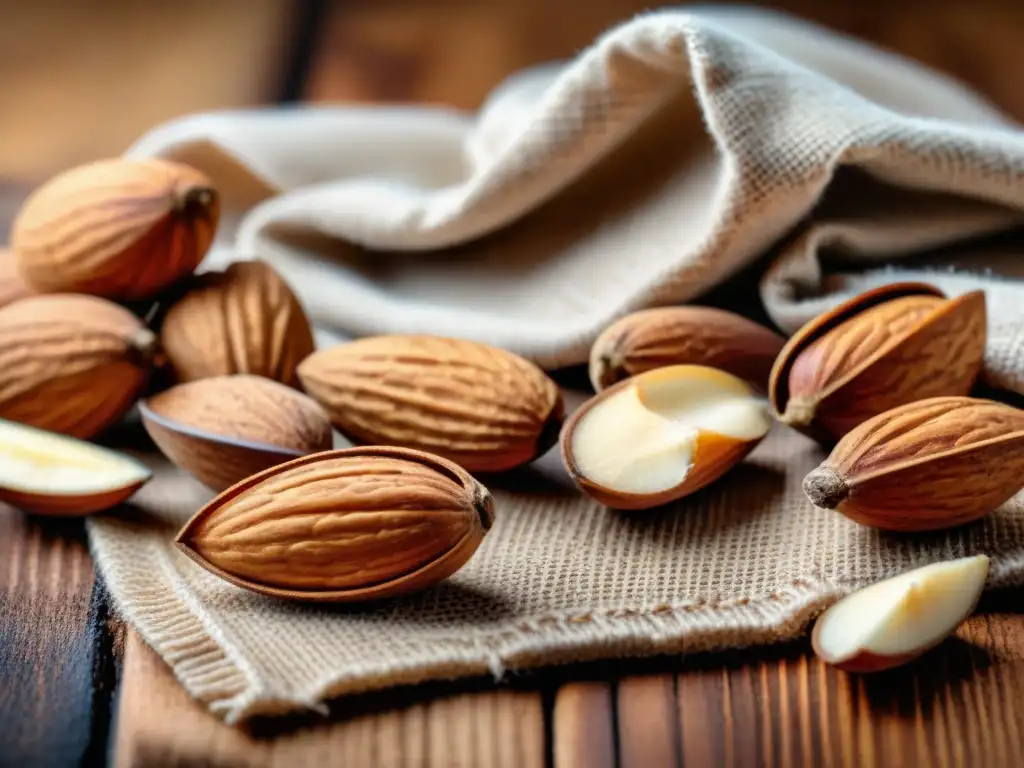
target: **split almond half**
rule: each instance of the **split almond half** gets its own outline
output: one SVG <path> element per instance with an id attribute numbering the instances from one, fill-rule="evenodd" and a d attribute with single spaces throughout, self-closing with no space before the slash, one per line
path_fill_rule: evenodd
<path id="1" fill-rule="evenodd" d="M 769 396 L 779 420 L 830 446 L 858 425 L 890 409 L 930 397 L 968 395 L 981 369 L 986 337 L 986 308 L 984 292 L 977 291 L 949 299 L 931 285 L 916 283 L 895 283 L 868 291 L 809 322 L 791 338 L 777 358 L 769 384 Z"/>
<path id="2" fill-rule="evenodd" d="M 128 456 L 78 439 L 0 419 L 0 500 L 28 512 L 60 516 L 77 516 L 108 509 L 126 500 L 151 477 L 151 472 L 145 465 Z"/>
<path id="3" fill-rule="evenodd" d="M 852 593 L 833 605 L 818 619 L 812 634 L 813 650 L 824 662 L 852 672 L 873 672 L 892 668 L 909 662 L 942 642 L 973 612 L 987 579 L 990 558 L 982 555 L 928 565 L 912 570 Z"/>
<path id="4" fill-rule="evenodd" d="M 716 480 L 743 459 L 767 433 L 772 423 L 765 403 L 743 380 L 717 369 L 693 365 L 678 365 L 652 370 L 614 385 L 583 405 L 567 423 L 560 441 L 565 466 L 581 490 L 601 502 L 617 509 L 647 509 L 684 497 Z"/>

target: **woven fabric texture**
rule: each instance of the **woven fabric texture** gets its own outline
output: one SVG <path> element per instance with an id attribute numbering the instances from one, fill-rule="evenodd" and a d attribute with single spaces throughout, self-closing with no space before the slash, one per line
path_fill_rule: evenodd
<path id="1" fill-rule="evenodd" d="M 224 193 L 226 225 L 208 268 L 236 259 L 264 258 L 288 279 L 314 319 L 320 344 L 371 332 L 424 332 L 478 339 L 516 351 L 549 368 L 582 363 L 596 334 L 612 319 L 639 307 L 693 301 L 755 270 L 767 315 L 787 334 L 820 311 L 869 286 L 901 279 L 929 280 L 952 296 L 981 286 L 989 299 L 989 336 L 984 377 L 992 385 L 1024 395 L 1024 265 L 1013 233 L 1024 214 L 1024 134 L 974 94 L 910 62 L 783 16 L 757 11 L 704 9 L 647 14 L 609 32 L 572 62 L 525 71 L 501 86 L 477 116 L 419 108 L 310 108 L 203 115 L 160 126 L 129 150 L 129 155 L 174 157 L 207 170 Z M 618 514 L 578 495 L 551 453 L 533 467 L 493 480 L 498 520 L 477 555 L 449 582 L 418 595 L 369 608 L 314 608 L 256 596 L 217 580 L 170 547 L 173 532 L 210 494 L 150 454 L 158 473 L 128 511 L 89 522 L 92 547 L 115 602 L 193 694 L 232 723 L 257 714 L 318 707 L 327 697 L 429 679 L 481 674 L 563 661 L 750 645 L 798 635 L 815 612 L 849 589 L 935 559 L 985 551 L 993 558 L 991 584 L 1015 583 L 1024 575 L 1024 498 L 1018 497 L 981 524 L 926 537 L 886 536 L 810 506 L 799 487 L 803 475 L 823 458 L 819 447 L 779 426 L 740 467 L 708 490 L 653 514 Z"/>

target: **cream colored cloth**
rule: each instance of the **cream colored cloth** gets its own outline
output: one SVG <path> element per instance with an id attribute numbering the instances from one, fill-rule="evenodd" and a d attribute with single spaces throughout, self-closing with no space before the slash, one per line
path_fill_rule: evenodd
<path id="1" fill-rule="evenodd" d="M 988 294 L 990 323 L 985 375 L 989 383 L 1024 393 L 1024 292 L 1020 251 L 1011 237 L 983 247 L 967 239 L 1014 230 L 1024 212 L 1024 135 L 974 94 L 902 59 L 783 16 L 758 11 L 703 9 L 648 14 L 612 30 L 569 64 L 526 71 L 499 87 L 477 116 L 420 108 L 324 108 L 203 115 L 162 126 L 140 140 L 128 153 L 179 158 L 209 172 L 224 193 L 228 216 L 211 268 L 237 258 L 264 258 L 285 274 L 317 324 L 320 341 L 379 332 L 426 332 L 479 339 L 519 352 L 550 368 L 583 362 L 593 337 L 612 319 L 638 307 L 694 300 L 760 259 L 762 297 L 770 317 L 788 333 L 814 314 L 868 285 L 906 278 L 930 280 L 952 294 L 983 286 Z M 89 525 L 95 555 L 116 602 L 194 695 L 232 722 L 256 713 L 315 706 L 328 696 L 433 678 L 478 674 L 568 660 L 745 645 L 797 635 L 812 613 L 849 588 L 937 558 L 984 550 L 994 557 L 992 583 L 1016 583 L 1024 572 L 1024 509 L 1019 498 L 982 524 L 922 538 L 884 536 L 809 505 L 800 490 L 801 477 L 823 457 L 807 440 L 779 427 L 742 467 L 707 491 L 659 512 L 631 516 L 607 510 L 573 492 L 552 453 L 535 468 L 497 480 L 498 522 L 468 566 L 440 588 L 371 609 L 311 608 L 250 595 L 207 574 L 168 547 L 171 527 L 110 516 Z M 165 467 L 138 496 L 138 505 L 156 519 L 179 524 L 208 494 Z"/>

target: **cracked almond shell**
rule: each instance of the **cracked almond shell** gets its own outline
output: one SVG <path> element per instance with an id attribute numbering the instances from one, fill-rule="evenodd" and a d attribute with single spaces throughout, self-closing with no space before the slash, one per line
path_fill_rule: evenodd
<path id="1" fill-rule="evenodd" d="M 121 301 L 132 301 L 152 298 L 195 270 L 204 257 L 214 237 L 219 215 L 218 196 L 207 177 L 193 168 L 168 160 L 115 158 L 89 163 L 63 172 L 37 189 L 26 201 L 13 224 L 11 240 L 20 273 L 32 288 L 45 293 L 62 292 L 86 293 Z"/>
<path id="2" fill-rule="evenodd" d="M 507 351 L 472 341 L 432 336 L 394 335 L 370 337 L 319 351 L 300 364 L 299 375 L 304 389 L 326 409 L 336 428 L 354 442 L 362 444 L 397 445 L 435 453 L 454 461 L 470 471 L 497 472 L 529 463 L 555 444 L 564 414 L 563 397 L 557 385 L 536 365 Z"/>
<path id="3" fill-rule="evenodd" d="M 786 342 L 783 338 L 769 329 L 737 314 L 715 308 L 698 306 L 680 306 L 641 310 L 625 316 L 608 326 L 595 340 L 590 353 L 589 376 L 595 391 L 599 392 L 626 378 L 657 368 L 679 364 L 703 365 L 728 372 L 765 390 L 774 361 Z"/>
<path id="4" fill-rule="evenodd" d="M 243 374 L 197 380 L 177 385 L 138 404 L 145 429 L 164 455 L 214 491 L 221 491 L 250 476 L 273 466 L 313 453 L 331 449 L 333 440 L 329 419 L 317 403 L 302 393 L 266 378 Z"/>
<path id="5" fill-rule="evenodd" d="M 769 394 L 776 416 L 783 422 L 829 445 L 865 420 L 898 406 L 927 397 L 968 395 L 981 370 L 986 338 L 986 314 L 984 293 L 976 291 L 948 300 L 931 285 L 901 282 L 868 291 L 809 322 L 790 339 L 776 361 L 769 384 Z"/>
<path id="6" fill-rule="evenodd" d="M 0 309 L 0 418 L 84 439 L 92 438 L 121 418 L 132 406 L 148 380 L 157 344 L 154 334 L 128 310 L 102 298 L 75 294 L 49 294 L 26 298 Z"/>
<path id="7" fill-rule="evenodd" d="M 63 517 L 80 516 L 108 509 L 125 501 L 153 475 L 148 467 L 130 456 L 65 435 L 47 431 L 10 421 L 0 420 L 0 500 L 30 513 Z"/>
<path id="8" fill-rule="evenodd" d="M 248 261 L 231 264 L 225 271 L 207 272 L 193 278 L 185 293 L 170 306 L 163 320 L 160 333 L 161 343 L 177 380 L 183 382 L 215 376 L 243 373 L 263 376 L 291 386 L 297 385 L 296 368 L 303 359 L 313 352 L 314 340 L 309 320 L 294 293 L 273 268 L 263 262 Z"/>
<path id="9" fill-rule="evenodd" d="M 200 510 L 179 533 L 176 542 L 198 564 L 236 585 L 270 596 L 311 601 L 350 602 L 388 598 L 426 588 L 457 572 L 474 553 L 493 523 L 493 502 L 487 489 L 456 464 L 423 452 L 387 447 L 358 447 L 316 454 L 267 470 L 229 489 Z"/>
<path id="10" fill-rule="evenodd" d="M 564 466 L 579 489 L 599 502 L 615 509 L 641 510 L 653 508 L 690 495 L 723 476 L 745 458 L 767 434 L 772 424 L 766 403 L 746 382 L 724 371 L 696 365 L 678 365 L 655 369 L 624 380 L 588 400 L 567 420 L 560 441 Z"/>
<path id="11" fill-rule="evenodd" d="M 826 460 L 806 476 L 803 487 L 809 499 L 818 507 L 836 510 L 859 523 L 883 530 L 910 532 L 942 529 L 969 523 L 991 513 L 1024 487 L 1024 410 L 996 401 L 966 397 L 939 397 L 912 402 L 867 420 L 840 440 Z"/>

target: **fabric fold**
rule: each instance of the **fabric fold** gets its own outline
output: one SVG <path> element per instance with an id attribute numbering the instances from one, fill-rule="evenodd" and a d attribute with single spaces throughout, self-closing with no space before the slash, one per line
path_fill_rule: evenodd
<path id="1" fill-rule="evenodd" d="M 929 281 L 951 295 L 982 288 L 989 304 L 985 383 L 1024 394 L 1024 265 L 1018 233 L 1024 208 L 1024 133 L 968 90 L 907 60 L 791 18 L 763 11 L 700 8 L 645 14 L 609 31 L 572 61 L 525 70 L 501 84 L 476 116 L 433 108 L 315 107 L 199 115 L 162 126 L 141 138 L 128 154 L 182 159 L 209 173 L 224 195 L 226 225 L 206 269 L 238 259 L 266 259 L 288 280 L 313 319 L 322 345 L 343 337 L 392 332 L 429 333 L 475 339 L 511 349 L 551 369 L 585 362 L 591 341 L 613 319 L 641 307 L 699 301 L 711 290 L 741 310 L 739 272 L 755 271 L 767 316 L 785 333 L 858 291 L 898 280 Z M 920 537 L 890 537 L 809 505 L 800 481 L 824 457 L 820 447 L 782 426 L 720 483 L 648 515 L 622 515 L 579 495 L 552 452 L 528 469 L 490 480 L 498 505 L 497 522 L 477 554 L 448 582 L 414 596 L 359 609 L 315 607 L 266 599 L 222 582 L 173 550 L 170 533 L 209 496 L 152 454 L 156 477 L 136 498 L 137 520 L 122 512 L 88 522 L 93 553 L 116 604 L 195 696 L 232 723 L 260 713 L 318 708 L 327 697 L 432 679 L 484 674 L 577 660 L 737 647 L 798 636 L 814 613 L 848 590 L 925 562 L 979 552 L 992 556 L 992 585 L 1018 584 L 1024 577 L 1024 495 L 972 526 Z"/>

